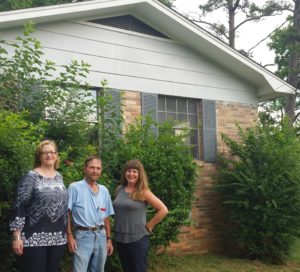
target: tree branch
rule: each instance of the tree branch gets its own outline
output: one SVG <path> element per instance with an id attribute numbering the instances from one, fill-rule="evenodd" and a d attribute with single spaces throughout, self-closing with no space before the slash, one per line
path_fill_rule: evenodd
<path id="1" fill-rule="evenodd" d="M 212 28 L 216 30 L 221 30 L 214 24 L 206 21 L 191 19 L 191 21 L 195 23 L 199 23 L 208 25 Z M 229 37 L 226 33 L 222 33 L 223 36 L 225 36 L 225 38 L 229 39 Z"/>
<path id="2" fill-rule="evenodd" d="M 289 19 L 288 19 L 284 21 L 281 25 L 271 32 L 264 38 L 261 40 L 247 51 L 247 53 L 249 53 L 260 44 L 267 39 L 274 33 L 281 28 L 289 21 L 291 20 Z"/>
<path id="3" fill-rule="evenodd" d="M 282 15 L 282 12 L 279 12 L 281 13 L 277 13 L 272 15 L 264 15 L 253 17 L 249 17 L 245 20 L 238 24 L 235 28 L 235 30 L 239 28 L 242 25 L 247 22 L 252 21 L 258 21 L 263 18 L 266 17 L 270 17 L 275 16 Z"/>

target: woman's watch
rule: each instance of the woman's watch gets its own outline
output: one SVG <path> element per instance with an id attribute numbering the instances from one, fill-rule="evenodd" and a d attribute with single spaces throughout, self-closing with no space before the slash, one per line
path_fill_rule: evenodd
<path id="1" fill-rule="evenodd" d="M 106 237 L 107 240 L 111 240 L 112 238 L 109 236 Z"/>

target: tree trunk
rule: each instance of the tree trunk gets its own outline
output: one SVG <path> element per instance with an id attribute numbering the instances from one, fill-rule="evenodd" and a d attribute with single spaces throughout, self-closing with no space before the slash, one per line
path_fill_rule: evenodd
<path id="1" fill-rule="evenodd" d="M 229 46 L 233 48 L 235 48 L 235 9 L 232 0 L 230 0 L 226 3 L 228 3 L 228 7 L 229 25 Z"/>

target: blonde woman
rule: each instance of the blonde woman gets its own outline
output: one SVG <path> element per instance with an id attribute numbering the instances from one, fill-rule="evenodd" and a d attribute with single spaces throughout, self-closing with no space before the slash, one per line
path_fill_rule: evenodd
<path id="1" fill-rule="evenodd" d="M 149 190 L 147 177 L 142 163 L 138 160 L 130 160 L 125 165 L 121 178 L 121 185 L 117 188 L 115 200 L 113 201 L 113 205 L 115 213 L 114 232 L 114 238 L 117 244 L 117 248 L 121 263 L 124 272 L 143 272 L 147 271 L 147 257 L 149 245 L 149 236 L 156 224 L 157 224 L 167 215 L 168 210 L 164 203 L 159 199 Z M 146 209 L 147 205 L 152 206 L 156 211 L 155 215 L 147 222 L 146 219 Z"/>
<path id="2" fill-rule="evenodd" d="M 12 233 L 12 247 L 13 251 L 16 256 L 18 271 L 27 272 L 59 272 L 59 262 L 64 253 L 65 246 L 67 242 L 66 234 L 67 218 L 67 191 L 64 185 L 62 177 L 56 170 L 59 165 L 59 157 L 57 147 L 54 141 L 48 140 L 44 140 L 38 146 L 35 153 L 34 169 L 29 171 L 21 180 L 18 185 L 13 210 L 13 216 L 9 226 Z"/>

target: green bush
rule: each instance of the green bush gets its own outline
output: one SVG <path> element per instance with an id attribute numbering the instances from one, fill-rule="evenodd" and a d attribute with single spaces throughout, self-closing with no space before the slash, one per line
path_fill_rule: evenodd
<path id="1" fill-rule="evenodd" d="M 25 174 L 33 165 L 33 158 L 36 145 L 43 135 L 45 124 L 41 123 L 38 125 L 34 125 L 24 119 L 28 118 L 26 113 L 16 114 L 4 111 L 0 111 L 0 178 L 1 182 L 0 191 L 0 243 L 1 247 L 0 258 L 1 268 L 5 271 L 12 271 L 11 264 L 12 266 L 13 260 L 11 250 L 11 244 L 10 235 L 8 229 L 8 219 L 16 186 L 21 176 Z"/>
<path id="2" fill-rule="evenodd" d="M 217 188 L 222 192 L 223 202 L 228 211 L 232 224 L 232 232 L 235 238 L 248 257 L 272 263 L 281 263 L 288 254 L 295 236 L 299 236 L 300 219 L 300 143 L 293 128 L 289 126 L 287 122 L 283 122 L 281 127 L 265 126 L 257 127 L 246 131 L 240 130 L 241 141 L 237 142 L 223 135 L 223 139 L 230 149 L 232 155 L 230 158 L 222 156 L 220 160 L 220 173 L 218 177 L 219 184 Z"/>
<path id="3" fill-rule="evenodd" d="M 116 182 L 108 184 L 112 193 L 120 179 L 121 171 L 126 161 L 130 159 L 137 158 L 143 163 L 149 178 L 149 185 L 152 191 L 165 203 L 169 210 L 168 216 L 155 229 L 154 234 L 151 238 L 153 247 L 164 246 L 168 246 L 172 241 L 176 241 L 181 226 L 186 225 L 188 222 L 190 212 L 195 188 L 195 181 L 197 174 L 197 166 L 189 152 L 189 148 L 183 144 L 183 139 L 184 135 L 175 135 L 172 123 L 156 124 L 149 116 L 143 120 L 137 120 L 137 122 L 129 127 L 125 134 L 116 143 L 117 148 L 111 149 L 109 153 L 103 155 L 105 169 L 108 176 L 108 180 L 113 180 Z M 155 126 L 159 131 L 158 135 L 152 131 Z M 152 216 L 153 211 L 149 210 L 149 216 Z"/>
<path id="4" fill-rule="evenodd" d="M 195 186 L 196 172 L 197 167 L 187 147 L 183 144 L 183 140 L 186 135 L 176 135 L 171 124 L 158 125 L 148 117 L 143 120 L 139 119 L 124 132 L 124 123 L 122 111 L 122 102 L 113 102 L 113 97 L 108 94 L 105 80 L 101 82 L 102 86 L 101 95 L 94 99 L 90 95 L 87 84 L 83 81 L 89 72 L 89 65 L 85 63 L 74 61 L 69 65 L 64 67 L 58 76 L 54 63 L 48 60 L 42 61 L 44 55 L 40 42 L 29 35 L 33 32 L 33 23 L 28 23 L 25 28 L 23 36 L 16 38 L 16 42 L 12 43 L 0 40 L 0 65 L 2 70 L 0 80 L 0 110 L 7 110 L 14 113 L 15 125 L 20 124 L 20 132 L 16 132 L 12 127 L 9 135 L 0 131 L 1 137 L 6 137 L 4 143 L 14 143 L 6 146 L 5 152 L 9 155 L 2 158 L 2 141 L 0 146 L 1 150 L 0 165 L 2 189 L 1 209 L 4 215 L 0 218 L 5 222 L 3 231 L 7 231 L 7 216 L 8 210 L 3 208 L 12 204 L 14 188 L 22 173 L 31 168 L 32 155 L 24 154 L 34 150 L 38 139 L 43 135 L 56 141 L 58 145 L 62 162 L 59 170 L 62 174 L 67 185 L 71 182 L 82 179 L 83 175 L 82 171 L 85 158 L 89 155 L 99 153 L 103 160 L 104 169 L 101 182 L 108 187 L 112 195 L 120 178 L 122 168 L 127 160 L 136 158 L 142 161 L 149 176 L 150 186 L 153 192 L 166 203 L 170 212 L 166 219 L 158 225 L 151 237 L 153 249 L 163 246 L 167 246 L 172 241 L 176 241 L 181 226 L 188 223 Z M 115 272 L 119 265 L 116 258 L 110 258 L 108 265 L 109 269 Z M 1 244 L 6 252 L 10 252 L 10 246 L 7 232 L 5 238 L 6 244 Z M 97 111 L 97 124 L 88 123 L 89 117 Z M 64 264 L 64 271 L 69 271 L 69 254 Z M 23 110 L 27 110 L 27 115 L 19 115 Z M 153 133 L 153 128 L 157 129 L 159 133 Z M 149 209 L 149 216 L 154 212 Z M 14 179 L 8 176 L 14 174 Z M 7 258 L 7 263 L 13 259 Z M 13 270 L 7 266 L 7 271 Z M 7 46 L 12 50 L 6 51 Z M 14 163 L 8 164 L 7 160 Z M 1 128 L 5 130 L 4 124 Z"/>

